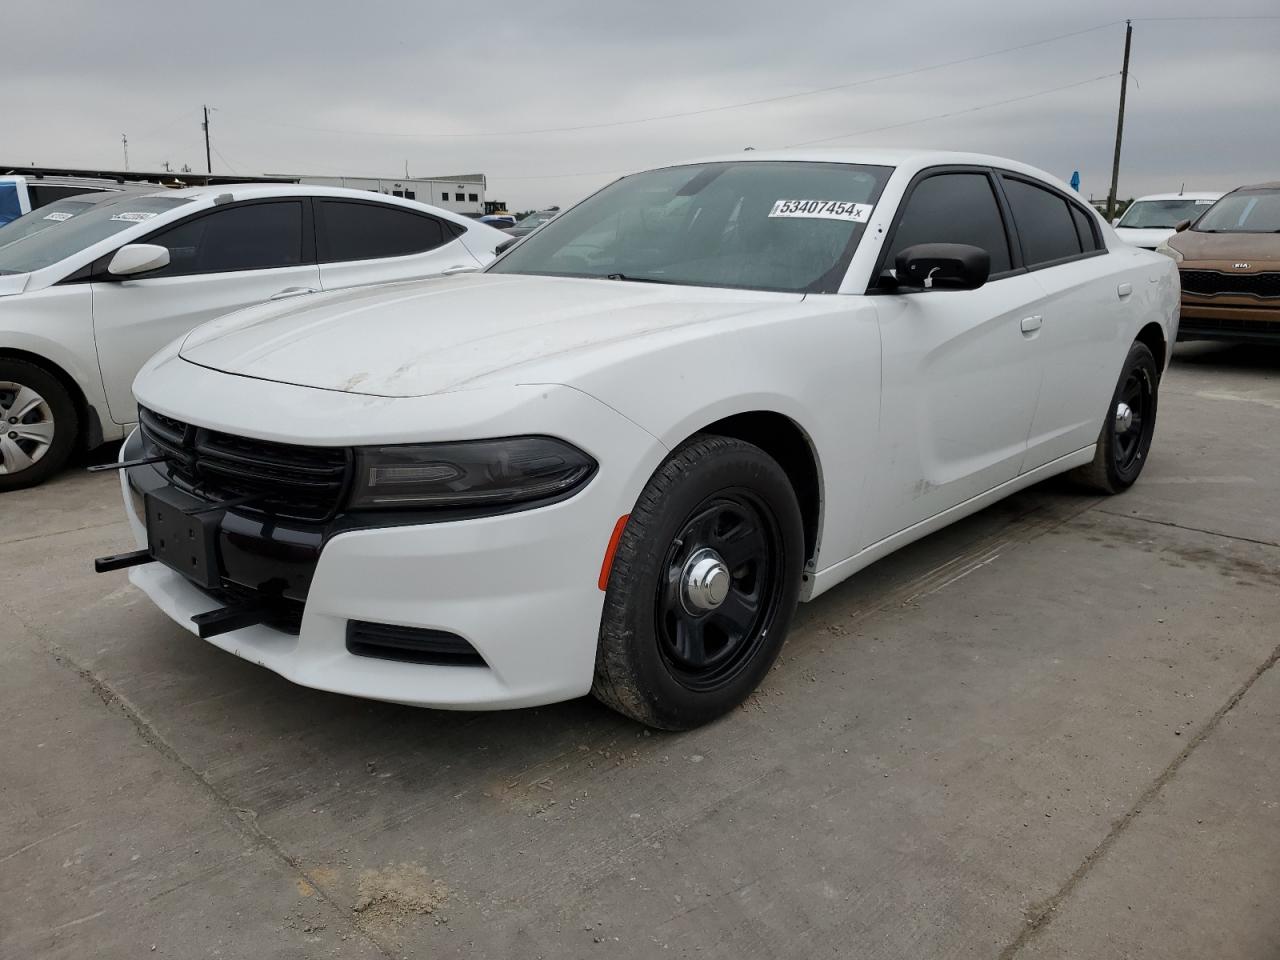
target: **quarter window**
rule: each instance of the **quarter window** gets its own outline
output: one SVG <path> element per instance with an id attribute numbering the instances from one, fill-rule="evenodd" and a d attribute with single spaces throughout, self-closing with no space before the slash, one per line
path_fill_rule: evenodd
<path id="1" fill-rule="evenodd" d="M 1082 248 L 1084 252 L 1091 252 L 1101 249 L 1093 223 L 1093 218 L 1082 209 L 1074 204 L 1068 204 L 1075 224 Z"/>
<path id="2" fill-rule="evenodd" d="M 303 263 L 302 203 L 298 201 L 278 201 L 225 208 L 182 222 L 143 241 L 163 246 L 170 250 L 170 264 L 146 277 L 178 276 L 287 267 Z"/>
<path id="3" fill-rule="evenodd" d="M 988 251 L 991 259 L 991 274 L 996 275 L 1011 270 L 1011 261 L 1007 235 L 990 178 L 983 172 L 955 172 L 932 175 L 917 184 L 908 198 L 885 261 L 885 268 L 892 268 L 898 253 L 905 248 L 921 243 L 952 243 L 972 245 Z"/>
<path id="4" fill-rule="evenodd" d="M 1080 255 L 1083 249 L 1068 201 L 1054 192 L 1034 185 L 1024 180 L 1005 176 L 1003 182 L 1021 242 L 1025 265 L 1031 268 Z"/>
<path id="5" fill-rule="evenodd" d="M 320 258 L 322 262 L 365 260 L 412 255 L 436 248 L 452 239 L 452 234 L 444 231 L 438 219 L 411 211 L 378 204 L 322 199 L 319 203 L 321 210 L 323 229 L 320 235 Z"/>

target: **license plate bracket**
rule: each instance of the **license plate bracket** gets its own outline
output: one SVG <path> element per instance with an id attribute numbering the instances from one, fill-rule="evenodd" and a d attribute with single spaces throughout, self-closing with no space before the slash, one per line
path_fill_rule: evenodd
<path id="1" fill-rule="evenodd" d="M 191 513 L 187 511 L 207 506 L 205 502 L 172 487 L 163 487 L 145 493 L 144 500 L 149 551 L 154 558 L 203 588 L 216 589 L 221 586 L 221 572 L 218 556 L 218 536 L 223 510 L 206 511 Z"/>

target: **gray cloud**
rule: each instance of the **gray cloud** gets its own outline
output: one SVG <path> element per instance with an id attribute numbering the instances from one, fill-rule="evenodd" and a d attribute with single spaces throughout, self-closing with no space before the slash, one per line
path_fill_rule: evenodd
<path id="1" fill-rule="evenodd" d="M 517 136 L 504 132 L 612 122 L 782 95 L 921 67 L 1083 29 L 1117 18 L 1110 0 L 1055 4 L 840 4 L 824 0 L 690 0 L 611 5 L 577 0 L 496 0 L 479 6 L 375 0 L 363 4 L 226 2 L 176 11 L 171 4 L 75 0 L 9 10 L 3 75 L 7 93 L 3 161 L 66 165 L 118 166 L 121 132 L 129 135 L 132 167 L 157 169 L 163 161 L 204 166 L 198 107 L 213 105 L 214 170 L 239 173 L 297 172 L 399 175 L 483 171 L 490 175 L 490 195 L 522 207 L 571 202 L 623 171 L 751 146 L 771 147 L 955 114 L 837 141 L 835 145 L 901 145 L 983 150 L 1029 161 L 1065 178 L 1080 169 L 1085 193 L 1104 195 L 1108 186 L 1118 82 L 1115 77 L 980 111 L 970 109 L 1118 71 L 1124 30 L 1120 25 L 986 59 L 827 93 L 695 116 L 590 130 Z M 1242 182 L 1280 177 L 1274 157 L 1280 156 L 1280 21 L 1137 22 L 1121 195 L 1177 188 L 1228 188 Z M 1136 17 L 1204 16 L 1209 7 L 1180 0 L 1145 0 L 1124 11 Z M 1262 16 L 1276 13 L 1273 0 L 1247 0 L 1215 15 Z M 454 138 L 427 135 L 495 131 L 495 136 Z"/>

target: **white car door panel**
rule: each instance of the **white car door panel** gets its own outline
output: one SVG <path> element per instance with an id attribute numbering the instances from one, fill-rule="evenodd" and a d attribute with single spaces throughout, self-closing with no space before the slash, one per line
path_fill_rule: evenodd
<path id="1" fill-rule="evenodd" d="M 171 257 L 169 266 L 134 279 L 103 277 L 92 282 L 93 327 L 109 410 L 114 421 L 125 424 L 137 418 L 131 384 L 138 368 L 159 349 L 203 322 L 262 301 L 320 289 L 319 271 L 306 238 L 306 208 L 302 200 L 290 199 L 215 207 L 139 240 L 168 247 Z"/>
<path id="2" fill-rule="evenodd" d="M 1041 288 L 1033 277 L 1024 273 L 995 280 L 976 290 L 940 290 L 878 298 L 883 352 L 881 423 L 872 543 L 1018 476 L 1043 372 L 1036 332 L 1024 333 L 1023 321 L 1043 312 Z"/>

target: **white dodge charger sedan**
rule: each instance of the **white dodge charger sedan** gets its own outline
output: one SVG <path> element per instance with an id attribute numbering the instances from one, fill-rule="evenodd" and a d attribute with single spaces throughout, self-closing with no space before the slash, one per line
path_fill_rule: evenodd
<path id="1" fill-rule="evenodd" d="M 499 231 L 438 208 L 365 191 L 281 184 L 235 184 L 181 189 L 115 192 L 85 210 L 44 208 L 0 229 L 0 424 L 0 491 L 38 484 L 54 473 L 78 446 L 92 446 L 124 436 L 137 415 L 130 385 L 143 362 L 167 343 L 201 323 L 250 304 L 357 285 L 476 269 L 492 261 L 496 247 L 510 238 Z M 33 232 L 26 221 L 34 217 L 47 227 Z"/>
<path id="2" fill-rule="evenodd" d="M 687 728 L 725 713 L 760 683 L 782 647 L 794 609 L 892 550 L 1036 481 L 1069 470 L 1109 494 L 1125 490 L 1141 473 L 1154 432 L 1158 385 L 1176 335 L 1179 288 L 1171 260 L 1127 245 L 1064 184 L 1027 165 L 988 156 L 937 152 L 840 150 L 742 154 L 626 176 L 564 213 L 477 274 L 339 292 L 250 308 L 206 325 L 151 359 L 135 381 L 141 428 L 124 444 L 120 474 L 138 551 L 98 560 L 99 569 L 122 568 L 175 621 L 229 651 L 310 687 L 402 703 L 461 709 L 528 706 L 592 693 L 611 706 L 656 728 Z"/>

